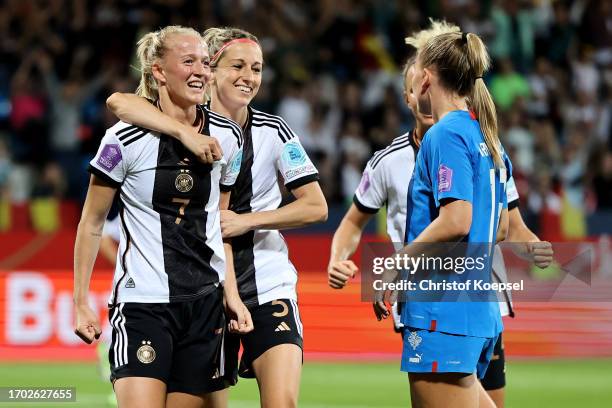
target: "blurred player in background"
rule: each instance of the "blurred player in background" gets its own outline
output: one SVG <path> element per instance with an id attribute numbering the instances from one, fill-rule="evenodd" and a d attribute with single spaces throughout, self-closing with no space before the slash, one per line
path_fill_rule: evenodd
<path id="1" fill-rule="evenodd" d="M 218 380 L 223 374 L 223 337 L 225 322 L 222 297 L 235 320 L 229 323 L 246 331 L 252 328 L 248 312 L 239 298 L 232 269 L 227 270 L 219 220 L 219 204 L 230 201 L 228 195 L 220 193 L 219 184 L 229 189 L 236 180 L 241 152 L 241 131 L 234 123 L 199 106 L 204 94 L 204 86 L 210 77 L 209 56 L 200 34 L 191 28 L 171 26 L 142 36 L 137 51 L 142 72 L 138 93 L 154 100 L 157 107 L 177 119 L 183 127 L 216 135 L 217 139 L 199 135 L 210 148 L 204 163 L 171 138 L 120 121 L 108 130 L 95 157 L 90 164 L 91 180 L 75 242 L 75 274 L 74 293 L 77 334 L 88 344 L 102 334 L 97 317 L 88 304 L 89 281 L 99 246 L 102 228 L 116 192 L 120 191 L 120 219 L 122 224 L 119 250 L 122 257 L 115 270 L 114 286 L 109 303 L 109 317 L 113 332 L 109 358 L 112 368 L 111 378 L 120 407 L 200 407 L 221 385 Z M 225 156 L 221 161 L 220 149 L 225 150 Z M 223 290 L 218 286 L 225 281 Z"/>
<path id="2" fill-rule="evenodd" d="M 212 28 L 203 33 L 212 58 L 213 78 L 210 85 L 210 107 L 213 111 L 232 119 L 242 126 L 245 140 L 240 173 L 231 194 L 230 211 L 223 213 L 221 223 L 224 237 L 232 238 L 234 264 L 241 298 L 252 313 L 255 330 L 247 335 L 226 339 L 227 381 L 234 384 L 239 370 L 241 377 L 257 377 L 262 407 L 297 407 L 303 356 L 302 323 L 299 314 L 296 290 L 297 272 L 289 259 L 286 243 L 278 230 L 299 227 L 323 221 L 327 218 L 327 204 L 318 183 L 318 172 L 308 157 L 297 136 L 282 118 L 253 109 L 249 104 L 256 95 L 261 84 L 263 61 L 261 46 L 254 35 L 236 28 Z M 158 112 L 152 111 L 146 102 L 133 95 L 115 94 L 108 99 L 109 107 L 121 118 L 129 122 L 155 128 L 166 121 Z M 279 181 L 295 196 L 296 200 L 280 208 L 282 198 Z M 238 353 L 241 342 L 244 350 L 238 368 Z"/>

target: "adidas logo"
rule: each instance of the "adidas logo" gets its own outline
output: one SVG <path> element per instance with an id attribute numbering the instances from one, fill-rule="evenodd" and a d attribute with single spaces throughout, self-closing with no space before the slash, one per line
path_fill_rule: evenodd
<path id="1" fill-rule="evenodd" d="M 290 331 L 291 329 L 285 322 L 281 322 L 277 327 L 275 330 L 275 332 L 282 331 Z"/>
<path id="2" fill-rule="evenodd" d="M 135 283 L 132 278 L 129 278 L 125 285 L 125 288 L 135 288 Z"/>

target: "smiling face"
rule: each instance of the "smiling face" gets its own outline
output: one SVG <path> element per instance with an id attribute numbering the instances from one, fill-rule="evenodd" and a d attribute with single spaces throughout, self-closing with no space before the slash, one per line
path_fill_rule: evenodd
<path id="1" fill-rule="evenodd" d="M 201 104 L 204 98 L 205 86 L 211 77 L 210 60 L 207 48 L 201 37 L 187 34 L 176 34 L 169 37 L 165 45 L 166 51 L 161 61 L 153 65 L 153 73 L 160 86 L 166 87 L 168 93 L 175 103 L 183 105 L 192 105 Z"/>
<path id="2" fill-rule="evenodd" d="M 261 48 L 254 42 L 239 42 L 228 46 L 223 52 L 215 68 L 212 82 L 213 86 L 213 97 L 218 99 L 218 101 L 228 109 L 232 110 L 246 107 L 256 95 L 260 87 L 262 78 L 263 60 Z"/>

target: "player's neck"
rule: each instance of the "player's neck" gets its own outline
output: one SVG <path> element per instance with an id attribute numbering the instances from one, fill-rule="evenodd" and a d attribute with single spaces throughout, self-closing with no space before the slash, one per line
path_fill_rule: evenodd
<path id="1" fill-rule="evenodd" d="M 435 124 L 436 123 L 441 120 L 447 113 L 458 110 L 467 110 L 467 105 L 465 97 L 459 97 L 439 88 L 439 89 L 430 89 L 430 95 L 433 119 Z"/>
<path id="2" fill-rule="evenodd" d="M 211 101 L 210 107 L 212 111 L 225 117 L 231 119 L 237 123 L 243 128 L 246 124 L 248 117 L 248 107 L 244 106 L 233 109 L 223 104 L 217 99 L 213 98 Z"/>
<path id="3" fill-rule="evenodd" d="M 185 125 L 192 126 L 196 120 L 197 111 L 195 105 L 188 105 L 182 106 L 178 100 L 175 101 L 171 96 L 161 90 L 160 89 L 159 100 L 159 108 L 166 114 Z"/>

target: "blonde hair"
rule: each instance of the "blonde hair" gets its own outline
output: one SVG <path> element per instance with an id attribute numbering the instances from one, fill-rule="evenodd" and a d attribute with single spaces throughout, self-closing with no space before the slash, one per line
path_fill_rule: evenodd
<path id="1" fill-rule="evenodd" d="M 477 117 L 488 148 L 497 167 L 504 168 L 501 146 L 498 135 L 498 128 L 496 110 L 493 100 L 482 78 L 484 74 L 490 67 L 490 57 L 483 42 L 476 34 L 452 32 L 431 37 L 418 51 L 418 59 L 423 67 L 432 67 L 437 71 L 442 87 L 468 99 L 468 104 Z"/>
<path id="2" fill-rule="evenodd" d="M 153 100 L 158 99 L 158 85 L 153 75 L 152 66 L 158 61 L 163 58 L 168 49 L 166 46 L 168 39 L 173 35 L 192 35 L 202 39 L 202 37 L 199 32 L 191 28 L 176 25 L 167 26 L 159 30 L 145 34 L 137 43 L 137 50 L 136 52 L 139 63 L 139 70 L 141 74 L 140 82 L 136 90 L 136 94 L 145 98 Z"/>
<path id="3" fill-rule="evenodd" d="M 449 23 L 443 20 L 439 21 L 430 18 L 430 28 L 416 32 L 410 36 L 405 38 L 405 43 L 413 47 L 418 51 L 420 49 L 432 38 L 442 34 L 453 33 L 459 33 L 461 28 L 451 23 Z"/>
<path id="4" fill-rule="evenodd" d="M 223 46 L 230 41 L 243 38 L 249 39 L 255 42 L 261 49 L 261 44 L 256 36 L 242 29 L 234 27 L 213 27 L 204 31 L 203 36 L 204 40 L 208 45 L 211 58 L 211 67 L 214 68 L 223 55 L 224 51 L 212 61 L 212 59 Z"/>

